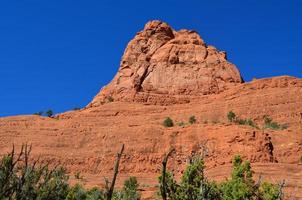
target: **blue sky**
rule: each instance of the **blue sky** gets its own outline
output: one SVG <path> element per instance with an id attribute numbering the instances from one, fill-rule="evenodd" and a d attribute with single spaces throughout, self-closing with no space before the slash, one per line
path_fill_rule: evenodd
<path id="1" fill-rule="evenodd" d="M 219 1 L 181 0 L 126 1 L 98 0 L 81 1 L 73 0 L 30 0 L 26 1 L 8 0 L 1 0 L 0 6 L 0 116 L 23 114 L 29 114 L 50 108 L 57 112 L 62 112 L 73 108 L 86 106 L 100 88 L 111 80 L 119 67 L 119 61 L 128 42 L 144 25 L 148 20 L 157 19 L 165 21 L 177 30 L 182 28 L 193 29 L 199 32 L 205 41 L 221 50 L 227 51 L 229 60 L 237 65 L 246 81 L 256 78 L 286 75 L 302 77 L 302 61 L 301 57 L 302 35 L 302 1 L 296 0 L 253 0 L 223 0 Z"/>

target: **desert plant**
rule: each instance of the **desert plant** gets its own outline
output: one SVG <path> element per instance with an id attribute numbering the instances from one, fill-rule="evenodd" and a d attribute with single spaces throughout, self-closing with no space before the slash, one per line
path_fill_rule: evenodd
<path id="1" fill-rule="evenodd" d="M 264 200 L 281 200 L 282 198 L 279 191 L 277 186 L 271 183 L 265 182 L 263 182 L 260 187 L 259 189 L 259 193 L 260 195 L 258 196 L 262 196 Z"/>
<path id="2" fill-rule="evenodd" d="M 47 118 L 48 117 L 52 117 L 53 115 L 53 111 L 50 109 L 46 111 Z"/>
<path id="3" fill-rule="evenodd" d="M 252 178 L 253 173 L 251 169 L 250 163 L 247 161 L 243 162 L 240 156 L 235 156 L 234 160 L 233 161 L 233 169 L 231 179 L 227 180 L 226 182 L 222 183 L 221 187 L 223 192 L 223 199 L 237 199 L 253 199 L 254 192 L 253 185 L 254 187 L 254 182 Z"/>
<path id="4" fill-rule="evenodd" d="M 125 181 L 124 184 L 122 192 L 123 194 L 123 199 L 126 200 L 139 200 L 141 196 L 138 190 L 139 185 L 137 180 L 136 177 L 131 177 Z"/>
<path id="5" fill-rule="evenodd" d="M 34 115 L 42 116 L 44 112 L 43 111 L 39 111 L 39 112 L 34 113 Z"/>
<path id="6" fill-rule="evenodd" d="M 227 117 L 229 121 L 230 122 L 234 122 L 236 118 L 236 114 L 232 111 L 229 111 L 227 115 Z"/>
<path id="7" fill-rule="evenodd" d="M 15 154 L 15 148 L 8 154 L 3 157 L 0 164 L 0 195 L 1 199 L 19 199 L 23 200 L 32 199 L 38 199 L 42 200 L 53 199 L 65 199 L 69 189 L 68 181 L 68 177 L 65 172 L 64 168 L 59 168 L 49 169 L 48 165 L 38 166 L 37 161 L 29 162 L 29 158 L 31 150 L 31 146 L 23 145 L 19 154 Z"/>
<path id="8" fill-rule="evenodd" d="M 174 125 L 173 120 L 169 117 L 168 117 L 163 121 L 163 125 L 166 127 L 173 127 Z"/>
<path id="9" fill-rule="evenodd" d="M 184 200 L 201 199 L 220 199 L 221 195 L 220 190 L 215 182 L 210 182 L 205 178 L 204 173 L 204 163 L 202 159 L 196 156 L 186 168 L 179 184 L 175 181 L 172 173 L 167 171 L 160 176 L 159 179 L 162 199 Z"/>
<path id="10" fill-rule="evenodd" d="M 263 128 L 266 129 L 279 130 L 283 130 L 287 128 L 287 125 L 282 125 L 276 122 L 274 122 L 272 118 L 266 115 L 265 117 L 264 115 L 264 124 Z"/>
<path id="11" fill-rule="evenodd" d="M 189 121 L 190 124 L 192 124 L 196 123 L 196 119 L 194 115 L 192 116 L 190 116 Z"/>
<path id="12" fill-rule="evenodd" d="M 237 118 L 236 123 L 240 125 L 245 125 L 250 126 L 256 128 L 258 128 L 254 121 L 251 119 L 238 119 Z"/>
<path id="13" fill-rule="evenodd" d="M 285 184 L 281 184 L 278 189 L 278 186 L 271 183 L 261 183 L 261 177 L 257 183 L 253 179 L 253 172 L 250 163 L 247 161 L 244 162 L 240 156 L 235 156 L 233 163 L 233 168 L 231 178 L 219 184 L 207 180 L 204 174 L 204 161 L 198 156 L 191 159 L 190 163 L 186 168 L 182 176 L 180 183 L 178 184 L 175 180 L 172 173 L 165 170 L 167 165 L 167 155 L 163 162 L 163 173 L 159 178 L 161 195 L 164 200 L 168 199 L 179 200 L 193 200 L 197 199 L 204 200 L 253 200 L 257 199 L 270 200 L 282 200 L 282 188 Z"/>
<path id="14" fill-rule="evenodd" d="M 81 108 L 77 107 L 73 108 L 74 112 L 75 111 L 81 110 Z"/>

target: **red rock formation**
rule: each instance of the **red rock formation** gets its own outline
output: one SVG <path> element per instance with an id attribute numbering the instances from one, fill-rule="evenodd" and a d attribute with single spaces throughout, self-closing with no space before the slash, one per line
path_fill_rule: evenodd
<path id="1" fill-rule="evenodd" d="M 169 169 L 180 175 L 189 156 L 201 152 L 204 145 L 207 149 L 206 164 L 206 173 L 211 178 L 222 180 L 230 175 L 231 162 L 234 155 L 239 154 L 251 161 L 254 170 L 273 182 L 285 179 L 287 190 L 297 190 L 292 194 L 302 199 L 302 166 L 300 160 L 302 153 L 302 79 L 285 76 L 255 80 L 244 84 L 236 67 L 225 59 L 225 53 L 219 52 L 213 47 L 206 46 L 196 32 L 188 31 L 174 31 L 166 23 L 151 21 L 129 44 L 122 59 L 120 69 L 113 81 L 101 91 L 87 108 L 77 111 L 66 112 L 51 118 L 36 116 L 23 116 L 0 118 L 0 154 L 8 152 L 14 144 L 20 147 L 22 143 L 28 142 L 33 145 L 33 157 L 40 157 L 40 161 L 65 166 L 71 174 L 83 172 L 85 186 L 101 186 L 103 176 L 111 175 L 115 154 L 120 148 L 121 143 L 125 144 L 125 154 L 121 161 L 121 172 L 117 183 L 123 183 L 123 179 L 131 175 L 137 176 L 141 184 L 151 185 L 144 190 L 151 191 L 151 196 L 156 192 L 157 176 L 160 171 L 161 160 L 164 154 L 172 147 L 176 150 L 169 162 Z M 225 115 L 232 110 L 241 118 L 251 118 L 261 128 L 263 124 L 263 116 L 268 115 L 279 123 L 289 125 L 287 130 L 264 130 L 229 123 Z M 168 115 L 177 123 L 186 122 L 191 115 L 196 115 L 196 124 L 166 128 L 161 124 Z M 115 102 L 109 102 L 108 96 L 114 98 Z M 148 192 L 144 191 L 144 198 Z"/>
<path id="2" fill-rule="evenodd" d="M 242 79 L 236 66 L 227 61 L 225 52 L 218 51 L 215 47 L 206 45 L 197 32 L 186 30 L 174 31 L 168 24 L 158 21 L 151 21 L 145 25 L 144 30 L 138 33 L 129 43 L 122 58 L 119 70 L 112 82 L 101 90 L 99 94 L 95 97 L 90 106 L 96 106 L 105 102 L 109 97 L 116 100 L 133 101 L 167 104 L 173 103 L 188 102 L 192 96 L 209 94 L 221 92 L 235 85 L 242 83 Z"/>

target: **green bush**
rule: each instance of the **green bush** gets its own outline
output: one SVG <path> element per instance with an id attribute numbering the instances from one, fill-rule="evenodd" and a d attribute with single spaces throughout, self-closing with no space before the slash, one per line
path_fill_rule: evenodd
<path id="1" fill-rule="evenodd" d="M 54 113 L 52 113 L 54 112 L 50 109 L 46 111 L 46 115 L 49 117 L 52 117 Z"/>
<path id="2" fill-rule="evenodd" d="M 87 190 L 78 184 L 72 187 L 68 184 L 69 177 L 64 169 L 60 167 L 51 169 L 46 165 L 38 165 L 35 161 L 29 162 L 31 147 L 26 145 L 22 147 L 20 154 L 16 154 L 14 148 L 13 148 L 12 152 L 2 157 L 0 164 L 0 199 L 3 200 L 105 200 L 106 198 L 105 192 L 97 188 L 92 188 L 91 190 Z M 138 191 L 138 183 L 135 177 L 131 177 L 130 179 L 126 180 L 122 191 L 115 191 L 112 199 L 119 200 L 140 200 L 140 195 Z M 81 177 L 79 173 L 77 177 Z"/>
<path id="3" fill-rule="evenodd" d="M 39 112 L 34 113 L 34 115 L 42 116 L 44 112 L 43 111 L 39 111 Z"/>
<path id="4" fill-rule="evenodd" d="M 233 112 L 231 110 L 227 115 L 229 121 L 231 122 L 235 122 L 236 124 L 243 125 L 252 126 L 250 127 L 258 128 L 258 127 L 252 119 L 241 119 L 235 116 L 237 115 Z"/>
<path id="5" fill-rule="evenodd" d="M 276 122 L 274 122 L 272 118 L 268 116 L 264 116 L 264 124 L 263 128 L 266 129 L 279 130 L 283 130 L 287 128 L 287 125 L 283 125 L 279 124 Z"/>
<path id="6" fill-rule="evenodd" d="M 163 125 L 166 127 L 173 127 L 174 125 L 173 120 L 169 117 L 168 117 L 164 120 Z"/>
<path id="7" fill-rule="evenodd" d="M 10 153 L 4 156 L 1 161 L 0 166 L 0 195 L 1 199 L 15 199 L 19 200 L 36 199 L 43 200 L 54 199 L 61 200 L 65 199 L 69 189 L 68 181 L 68 177 L 64 169 L 62 168 L 49 169 L 47 165 L 42 166 L 30 165 L 29 162 L 29 155 L 31 148 L 27 145 L 22 148 L 20 155 L 19 153 L 17 156 L 14 150 Z"/>
<path id="8" fill-rule="evenodd" d="M 252 119 L 238 119 L 236 122 L 240 125 L 245 125 L 257 128 L 257 126 Z"/>
<path id="9" fill-rule="evenodd" d="M 166 182 L 165 186 L 162 185 L 162 178 L 160 175 L 159 179 L 161 192 L 164 192 L 163 187 L 167 187 L 166 188 L 168 199 L 179 200 L 183 200 L 206 199 L 221 199 L 221 194 L 220 190 L 218 186 L 215 182 L 210 182 L 205 178 L 204 173 L 204 164 L 203 160 L 198 158 L 194 158 L 190 164 L 186 168 L 179 184 L 175 181 L 172 172 L 167 172 L 165 176 L 166 178 Z"/>
<path id="10" fill-rule="evenodd" d="M 262 196 L 264 200 L 277 200 L 282 199 L 278 196 L 280 196 L 279 191 L 277 186 L 271 183 L 266 182 L 262 183 L 260 189 L 259 188 L 260 196 Z"/>
<path id="11" fill-rule="evenodd" d="M 138 194 L 138 189 L 139 185 L 137 180 L 136 177 L 131 177 L 124 182 L 124 186 L 122 191 L 123 195 L 123 200 L 139 200 L 141 196 L 139 192 Z"/>
<path id="12" fill-rule="evenodd" d="M 192 116 L 190 116 L 189 121 L 190 124 L 195 124 L 196 123 L 196 119 L 194 115 Z"/>
<path id="13" fill-rule="evenodd" d="M 165 185 L 162 185 L 162 175 L 159 179 L 161 194 L 165 191 L 168 199 L 179 200 L 193 200 L 197 199 L 204 200 L 253 200 L 257 199 L 266 200 L 281 200 L 277 186 L 273 184 L 264 182 L 260 184 L 254 182 L 253 177 L 253 172 L 250 163 L 247 161 L 243 162 L 240 156 L 235 156 L 233 163 L 233 168 L 231 178 L 219 184 L 207 179 L 204 174 L 204 169 L 205 169 L 203 160 L 197 157 L 191 161 L 191 162 L 186 168 L 182 176 L 180 183 L 176 182 L 171 172 L 166 172 L 165 176 L 166 180 Z"/>
<path id="14" fill-rule="evenodd" d="M 229 121 L 230 122 L 234 122 L 236 119 L 236 115 L 233 111 L 229 111 L 227 115 L 227 117 Z"/>

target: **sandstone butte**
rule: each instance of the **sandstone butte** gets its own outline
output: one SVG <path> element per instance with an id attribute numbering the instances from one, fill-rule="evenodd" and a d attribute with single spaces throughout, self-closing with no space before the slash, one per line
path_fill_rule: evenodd
<path id="1" fill-rule="evenodd" d="M 59 114 L 51 118 L 36 116 L 16 116 L 0 118 L 0 151 L 2 155 L 11 149 L 13 143 L 18 147 L 27 142 L 33 145 L 32 158 L 40 157 L 40 162 L 49 162 L 53 165 L 59 164 L 65 166 L 73 179 L 73 174 L 80 171 L 84 177 L 81 183 L 89 187 L 96 186 L 103 187 L 103 176 L 111 177 L 116 153 L 122 144 L 125 144 L 125 153 L 122 157 L 118 185 L 122 184 L 123 180 L 131 175 L 138 177 L 144 199 L 151 199 L 157 192 L 156 186 L 163 156 L 171 147 L 176 149 L 169 163 L 169 169 L 179 176 L 191 155 L 200 153 L 206 146 L 206 173 L 208 177 L 218 181 L 230 176 L 231 162 L 234 155 L 241 154 L 245 159 L 249 159 L 255 172 L 255 179 L 260 174 L 267 180 L 277 183 L 285 179 L 286 183 L 286 194 L 289 199 L 291 195 L 302 199 L 302 167 L 301 163 L 302 147 L 302 79 L 286 76 L 260 79 L 245 83 L 235 65 L 228 61 L 226 53 L 206 44 L 195 31 L 184 30 L 176 31 L 164 22 L 152 21 L 147 23 L 142 31 L 137 33 L 129 43 L 121 60 L 120 68 L 112 81 L 100 91 L 92 101 L 83 109 Z M 269 115 L 275 121 L 281 124 L 287 124 L 288 128 L 283 130 L 265 130 L 229 123 L 226 116 L 231 109 L 241 118 L 250 118 L 261 127 L 265 115 Z M 186 122 L 193 114 L 197 120 L 197 124 L 167 128 L 161 124 L 168 115 L 175 123 Z"/>

